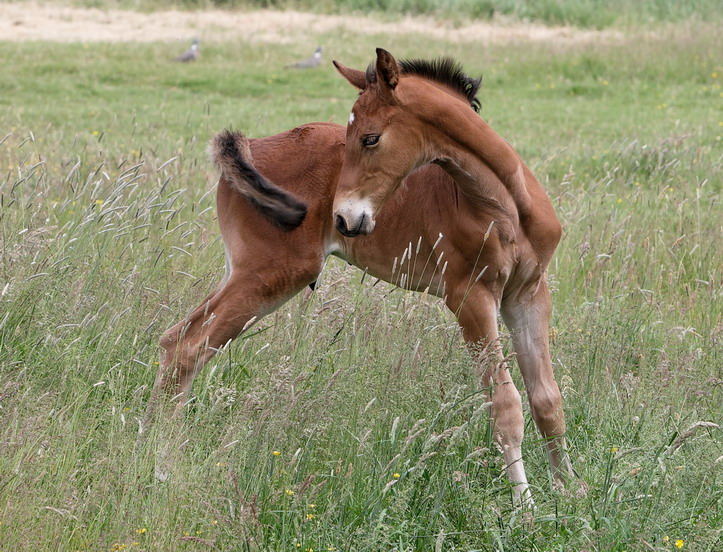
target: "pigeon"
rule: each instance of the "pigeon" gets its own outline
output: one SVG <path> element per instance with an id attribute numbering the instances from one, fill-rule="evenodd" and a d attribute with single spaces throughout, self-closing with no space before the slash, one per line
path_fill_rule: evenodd
<path id="1" fill-rule="evenodd" d="M 186 63 L 187 62 L 195 61 L 200 55 L 200 48 L 198 39 L 194 39 L 189 49 L 182 54 L 175 58 L 175 61 L 182 62 Z"/>
<path id="2" fill-rule="evenodd" d="M 309 69 L 317 67 L 321 62 L 322 47 L 318 46 L 311 57 L 293 64 L 285 66 L 288 68 L 305 69 Z"/>

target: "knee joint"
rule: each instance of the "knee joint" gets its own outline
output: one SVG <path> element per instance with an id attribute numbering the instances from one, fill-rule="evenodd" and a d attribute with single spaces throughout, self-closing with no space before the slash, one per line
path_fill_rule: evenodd
<path id="1" fill-rule="evenodd" d="M 191 336 L 184 336 L 184 328 L 176 326 L 164 332 L 159 341 L 159 344 L 165 355 L 166 362 L 181 363 L 187 363 L 197 354 L 197 348 L 192 345 L 188 338 Z"/>
<path id="2" fill-rule="evenodd" d="M 507 383 L 497 384 L 492 398 L 493 402 L 493 409 L 492 413 L 498 438 L 509 443 L 519 444 L 522 440 L 524 429 L 524 420 L 522 411 L 520 394 L 511 381 Z"/>
<path id="3" fill-rule="evenodd" d="M 506 382 L 495 383 L 493 402 L 497 405 L 521 408 L 521 397 L 519 391 L 511 380 Z"/>
<path id="4" fill-rule="evenodd" d="M 160 347 L 166 351 L 172 348 L 178 343 L 179 337 L 179 332 L 176 328 L 172 328 L 163 333 L 159 341 Z"/>
<path id="5" fill-rule="evenodd" d="M 562 398 L 556 384 L 553 389 L 538 389 L 530 395 L 530 404 L 533 415 L 536 420 L 547 427 L 559 425 L 562 421 Z"/>

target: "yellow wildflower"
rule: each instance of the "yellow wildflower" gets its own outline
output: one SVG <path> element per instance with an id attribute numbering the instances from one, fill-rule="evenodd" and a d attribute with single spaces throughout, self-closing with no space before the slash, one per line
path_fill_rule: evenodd
<path id="1" fill-rule="evenodd" d="M 399 479 L 401 477 L 400 473 L 394 472 L 396 473 L 393 473 L 392 477 L 395 479 Z"/>
<path id="2" fill-rule="evenodd" d="M 139 534 L 143 534 L 147 533 L 147 528 L 143 527 L 145 528 L 136 529 L 136 533 Z"/>
<path id="3" fill-rule="evenodd" d="M 286 489 L 285 492 L 285 494 L 289 496 L 293 496 L 295 493 L 296 492 L 290 489 Z"/>
<path id="4" fill-rule="evenodd" d="M 276 450 L 272 451 L 272 453 L 274 456 L 279 456 L 283 453 L 279 452 L 281 451 Z"/>
<path id="5" fill-rule="evenodd" d="M 313 515 L 315 514 L 309 513 L 307 514 L 306 515 L 306 519 L 310 521 L 311 520 L 312 520 L 317 516 Z"/>
<path id="6" fill-rule="evenodd" d="M 675 547 L 679 549 L 682 549 L 684 546 L 684 540 L 680 539 L 677 539 L 675 542 Z"/>

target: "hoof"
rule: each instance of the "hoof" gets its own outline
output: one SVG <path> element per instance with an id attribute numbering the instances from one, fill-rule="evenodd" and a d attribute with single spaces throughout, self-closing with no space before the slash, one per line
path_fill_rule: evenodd
<path id="1" fill-rule="evenodd" d="M 534 512 L 535 508 L 535 503 L 533 498 L 529 487 L 525 485 L 524 487 L 520 488 L 519 487 L 514 489 L 513 502 L 515 508 L 521 510 L 525 510 L 529 512 Z"/>

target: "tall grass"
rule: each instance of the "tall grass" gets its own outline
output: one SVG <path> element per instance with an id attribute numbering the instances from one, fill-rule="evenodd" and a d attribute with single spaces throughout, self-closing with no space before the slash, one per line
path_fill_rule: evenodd
<path id="1" fill-rule="evenodd" d="M 395 55 L 457 55 L 473 73 L 484 71 L 483 115 L 518 148 L 550 192 L 566 232 L 549 274 L 554 293 L 553 361 L 566 401 L 572 461 L 590 489 L 585 499 L 552 491 L 542 443 L 528 422 L 524 452 L 538 507 L 533 524 L 513 510 L 499 455 L 491 440 L 487 408 L 452 317 L 437 300 L 362 278 L 360 272 L 332 259 L 311 299 L 296 298 L 214 359 L 196 381 L 197 398 L 179 426 L 155 425 L 143 441 L 137 434 L 157 365 L 159 333 L 185 314 L 222 275 L 223 253 L 215 223 L 214 176 L 203 151 L 207 138 L 228 125 L 260 136 L 313 119 L 345 121 L 355 94 L 329 67 L 301 74 L 283 71 L 290 48 L 237 43 L 209 45 L 196 66 L 169 64 L 174 45 L 0 44 L 5 65 L 0 76 L 0 398 L 0 542 L 6 550 L 401 550 L 678 550 L 719 550 L 722 500 L 720 430 L 697 422 L 721 423 L 720 127 L 714 105 L 721 93 L 715 29 L 703 26 L 676 34 L 634 34 L 622 43 L 579 46 L 515 44 L 474 48 L 405 36 L 388 39 Z M 375 42 L 361 35 L 331 33 L 308 41 L 322 40 L 352 65 L 364 66 Z M 154 478 L 159 448 L 171 439 L 175 464 L 166 482 Z"/>

